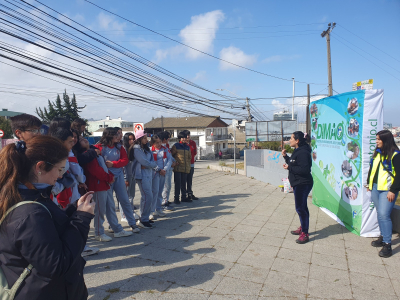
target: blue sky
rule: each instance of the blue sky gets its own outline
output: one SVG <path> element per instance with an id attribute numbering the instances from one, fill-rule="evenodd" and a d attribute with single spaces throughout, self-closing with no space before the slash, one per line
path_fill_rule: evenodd
<path id="1" fill-rule="evenodd" d="M 320 35 L 329 22 L 336 22 L 338 26 L 333 30 L 331 41 L 333 88 L 336 94 L 350 91 L 353 82 L 374 78 L 374 88 L 385 89 L 384 120 L 400 127 L 397 90 L 400 82 L 400 1 L 219 1 L 134 1 L 130 0 L 106 1 L 92 0 L 98 5 L 135 22 L 218 57 L 260 72 L 287 79 L 280 80 L 235 67 L 187 48 L 133 25 L 82 0 L 72 1 L 41 0 L 42 2 L 164 68 L 210 90 L 225 89 L 222 93 L 229 95 L 228 89 L 241 97 L 274 99 L 251 100 L 253 106 L 270 118 L 272 113 L 287 107 L 291 109 L 292 100 L 278 97 L 292 97 L 292 77 L 299 81 L 311 83 L 311 94 L 327 94 L 327 63 L 326 40 Z M 78 102 L 88 105 L 82 113 L 84 117 L 99 119 L 109 115 L 133 121 L 149 121 L 151 117 L 184 115 L 151 107 L 141 107 L 117 103 L 111 100 L 87 97 L 87 93 L 67 87 L 69 93 L 75 92 L 78 96 Z M 16 87 L 61 92 L 66 86 L 42 78 L 38 79 L 31 75 L 24 80 L 25 73 L 0 64 L 2 70 L 0 91 L 5 85 Z M 35 95 L 34 101 L 26 103 L 26 95 L 0 94 L 0 107 L 32 113 L 35 107 L 46 105 L 47 99 L 53 100 L 56 96 L 46 95 Z M 306 84 L 296 83 L 296 96 L 306 96 Z M 220 113 L 200 106 L 190 106 L 194 110 L 215 115 Z M 210 99 L 220 99 L 213 95 L 194 88 L 189 89 L 194 92 Z M 295 105 L 301 119 L 305 118 L 304 105 Z M 296 103 L 304 104 L 304 98 L 295 98 Z M 10 45 L 15 42 L 7 36 Z M 34 51 L 34 47 L 26 45 L 30 50 Z M 32 0 L 32 4 L 39 5 Z"/>

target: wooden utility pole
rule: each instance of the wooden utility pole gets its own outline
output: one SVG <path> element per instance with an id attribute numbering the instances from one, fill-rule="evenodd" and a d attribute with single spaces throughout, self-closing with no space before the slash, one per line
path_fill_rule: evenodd
<path id="1" fill-rule="evenodd" d="M 250 98 L 246 97 L 246 104 L 248 115 L 248 122 L 251 122 L 252 120 L 251 112 L 250 110 L 249 99 Z"/>
<path id="2" fill-rule="evenodd" d="M 311 133 L 310 113 L 309 107 L 310 105 L 310 86 L 311 85 L 307 84 L 307 98 L 306 115 L 306 133 L 309 134 Z"/>
<path id="3" fill-rule="evenodd" d="M 333 94 L 332 79 L 331 60 L 330 41 L 330 34 L 335 26 L 336 26 L 336 23 L 330 23 L 328 24 L 328 28 L 327 30 L 322 32 L 321 37 L 326 37 L 327 43 L 327 53 L 328 73 L 328 80 L 329 96 L 332 96 Z"/>

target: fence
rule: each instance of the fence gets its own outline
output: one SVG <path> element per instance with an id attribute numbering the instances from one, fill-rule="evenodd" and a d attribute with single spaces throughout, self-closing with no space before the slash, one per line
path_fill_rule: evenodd
<path id="1" fill-rule="evenodd" d="M 287 121 L 275 121 L 253 122 L 247 122 L 245 126 L 246 136 L 246 142 L 251 142 L 274 141 L 282 141 L 290 139 L 291 134 L 297 130 L 297 121 L 293 120 Z"/>
<path id="2" fill-rule="evenodd" d="M 245 159 L 246 177 L 252 177 L 260 181 L 268 183 L 277 186 L 282 184 L 282 178 L 288 178 L 288 171 L 282 167 L 285 162 L 284 158 L 282 156 L 281 152 L 265 149 L 259 150 L 246 150 L 244 155 Z"/>

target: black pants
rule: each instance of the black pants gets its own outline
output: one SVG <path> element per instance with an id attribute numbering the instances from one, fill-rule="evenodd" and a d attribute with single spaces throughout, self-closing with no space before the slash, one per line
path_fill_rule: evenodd
<path id="1" fill-rule="evenodd" d="M 309 228 L 309 212 L 307 204 L 307 199 L 313 185 L 311 184 L 301 184 L 299 185 L 293 187 L 295 201 L 296 212 L 297 212 L 299 216 L 300 222 L 302 228 L 302 232 L 308 234 Z"/>
<path id="2" fill-rule="evenodd" d="M 186 192 L 187 176 L 188 174 L 187 173 L 179 172 L 174 172 L 174 183 L 175 187 L 174 194 L 174 199 L 175 201 L 179 201 L 179 196 L 181 192 L 182 198 L 182 199 L 186 198 Z"/>
<path id="3" fill-rule="evenodd" d="M 187 191 L 188 195 L 193 195 L 192 186 L 193 177 L 194 171 L 194 167 L 191 167 L 190 173 L 188 174 L 187 175 Z"/>

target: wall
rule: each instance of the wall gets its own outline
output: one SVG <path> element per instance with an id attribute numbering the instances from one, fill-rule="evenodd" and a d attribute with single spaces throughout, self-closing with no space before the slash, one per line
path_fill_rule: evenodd
<path id="1" fill-rule="evenodd" d="M 281 180 L 283 178 L 288 178 L 288 171 L 282 167 L 285 162 L 280 152 L 266 149 L 260 150 L 245 150 L 245 159 L 246 177 L 252 177 L 260 181 L 268 183 L 273 185 L 278 186 L 283 184 Z"/>

